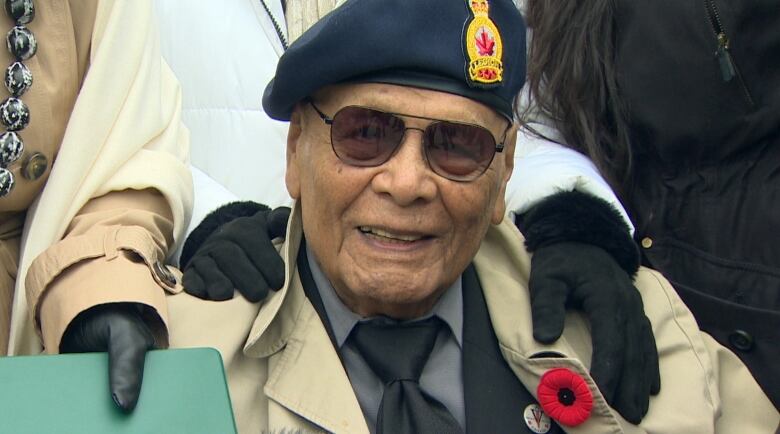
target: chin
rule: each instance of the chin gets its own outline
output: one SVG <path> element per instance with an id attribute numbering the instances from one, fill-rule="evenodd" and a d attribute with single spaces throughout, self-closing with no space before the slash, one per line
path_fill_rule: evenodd
<path id="1" fill-rule="evenodd" d="M 349 282 L 351 288 L 361 288 L 356 291 L 352 291 L 355 297 L 362 301 L 360 309 L 369 316 L 378 314 L 400 319 L 410 319 L 425 315 L 433 306 L 445 290 L 452 285 L 437 285 L 409 274 L 393 274 L 389 276 L 377 273 L 366 279 L 357 279 L 353 282 Z"/>

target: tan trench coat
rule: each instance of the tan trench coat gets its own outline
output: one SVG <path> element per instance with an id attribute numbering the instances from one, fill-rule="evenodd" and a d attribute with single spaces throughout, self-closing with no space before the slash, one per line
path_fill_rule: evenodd
<path id="1" fill-rule="evenodd" d="M 578 427 L 565 429 L 568 433 L 597 434 L 620 433 L 770 433 L 777 427 L 780 417 L 746 369 L 733 354 L 699 331 L 693 318 L 671 287 L 657 272 L 642 268 L 636 280 L 657 340 L 662 381 L 662 393 L 652 399 L 649 412 L 639 427 L 629 424 L 608 406 L 588 374 L 591 349 L 587 320 L 575 312 L 569 315 L 563 337 L 553 345 L 541 345 L 533 340 L 527 285 L 530 259 L 524 248 L 522 237 L 512 223 L 506 219 L 500 226 L 491 227 L 474 261 L 481 282 L 491 318 L 503 355 L 521 382 L 534 394 L 542 374 L 552 367 L 567 367 L 585 377 L 596 402 L 590 419 Z M 225 302 L 202 301 L 183 293 L 168 297 L 171 345 L 177 347 L 212 346 L 220 351 L 225 363 L 234 410 L 240 433 L 330 431 L 340 433 L 367 433 L 367 427 L 345 371 L 321 321 L 304 294 L 295 266 L 301 235 L 300 209 L 294 208 L 286 240 L 281 251 L 287 265 L 285 288 L 271 295 L 264 305 L 247 303 L 241 296 Z M 531 357 L 548 352 L 560 353 L 564 358 Z"/>
<path id="2" fill-rule="evenodd" d="M 42 327 L 47 350 L 55 352 L 65 327 L 79 312 L 98 304 L 119 301 L 139 302 L 149 307 L 145 310 L 156 326 L 155 333 L 160 345 L 167 341 L 164 291 L 167 277 L 159 264 L 188 224 L 192 198 L 192 183 L 187 165 L 188 151 L 187 131 L 179 121 L 180 94 L 177 82 L 161 57 L 150 0 L 36 0 L 36 18 L 29 26 L 39 43 L 38 53 L 27 62 L 34 76 L 33 88 L 21 98 L 31 109 L 31 125 L 20 133 L 28 150 L 42 152 L 52 164 L 43 177 L 32 183 L 17 175 L 17 185 L 9 196 L 0 199 L 0 221 L 14 226 L 0 240 L 0 258 L 8 275 L 3 276 L 4 300 L 12 300 L 9 354 L 40 353 L 41 345 L 36 326 Z M 9 337 L 8 324 L 0 324 L 0 333 Z M 10 61 L 5 49 L 0 64 Z M 12 22 L 6 17 L 4 23 L 10 29 Z M 11 168 L 19 176 L 19 164 Z"/>

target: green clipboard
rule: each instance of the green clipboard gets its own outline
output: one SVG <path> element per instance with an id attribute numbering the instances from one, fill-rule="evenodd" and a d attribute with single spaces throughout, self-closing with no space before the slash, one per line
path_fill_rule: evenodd
<path id="1" fill-rule="evenodd" d="M 138 405 L 131 415 L 124 414 L 116 408 L 109 394 L 107 354 L 103 353 L 8 357 L 0 357 L 0 433 L 31 434 L 66 433 L 91 434 L 157 433 L 176 434 L 226 434 L 237 433 L 221 358 L 216 350 L 208 348 L 151 351 L 146 355 L 144 377 Z"/>

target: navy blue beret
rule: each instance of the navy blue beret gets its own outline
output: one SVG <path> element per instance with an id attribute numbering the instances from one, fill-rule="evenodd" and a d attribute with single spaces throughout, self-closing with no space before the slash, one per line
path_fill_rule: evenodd
<path id="1" fill-rule="evenodd" d="M 296 40 L 280 58 L 275 76 L 265 89 L 262 106 L 271 118 L 289 121 L 294 105 L 324 86 L 347 82 L 370 82 L 396 84 L 453 93 L 482 102 L 511 120 L 514 101 L 524 83 L 526 73 L 525 50 L 525 26 L 522 16 L 512 0 L 349 0 L 324 17 Z"/>

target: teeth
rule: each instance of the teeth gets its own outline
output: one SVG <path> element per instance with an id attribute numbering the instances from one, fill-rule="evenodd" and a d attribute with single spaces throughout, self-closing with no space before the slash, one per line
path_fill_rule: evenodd
<path id="1" fill-rule="evenodd" d="M 359 228 L 361 232 L 385 238 L 392 240 L 397 240 L 401 241 L 410 242 L 416 241 L 422 239 L 422 236 L 403 235 L 390 233 L 386 231 L 380 229 L 364 226 Z"/>

